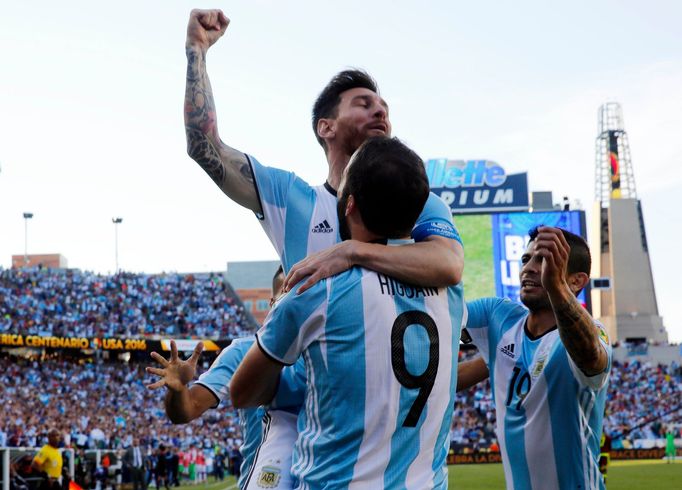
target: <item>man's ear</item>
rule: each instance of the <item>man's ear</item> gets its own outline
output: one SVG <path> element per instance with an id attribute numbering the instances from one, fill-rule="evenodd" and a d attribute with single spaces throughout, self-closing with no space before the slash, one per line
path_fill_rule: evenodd
<path id="1" fill-rule="evenodd" d="M 349 195 L 346 204 L 345 212 L 345 216 L 347 217 L 353 214 L 356 209 L 356 207 L 353 195 Z"/>
<path id="2" fill-rule="evenodd" d="M 324 140 L 335 137 L 336 125 L 334 119 L 326 118 L 320 118 L 317 123 L 317 135 Z"/>
<path id="3" fill-rule="evenodd" d="M 567 278 L 568 285 L 572 292 L 576 295 L 588 284 L 590 279 L 587 273 L 581 272 L 576 272 L 578 273 L 569 274 Z"/>

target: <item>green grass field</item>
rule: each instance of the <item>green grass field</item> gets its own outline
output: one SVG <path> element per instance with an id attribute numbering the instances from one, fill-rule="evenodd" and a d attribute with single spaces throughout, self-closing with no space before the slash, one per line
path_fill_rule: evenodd
<path id="1" fill-rule="evenodd" d="M 467 299 L 495 296 L 495 285 L 492 240 L 492 223 L 490 215 L 468 215 L 466 216 L 456 216 L 454 220 L 464 244 L 466 265 L 463 276 L 463 283 Z"/>
<path id="2" fill-rule="evenodd" d="M 682 489 L 682 461 L 672 464 L 667 464 L 663 461 L 655 460 L 638 460 L 634 461 L 613 461 L 609 467 L 607 485 L 608 490 L 653 490 Z M 450 466 L 449 477 L 449 488 L 480 490 L 504 488 L 504 476 L 502 464 L 483 464 L 481 465 L 458 465 Z"/>
<path id="3" fill-rule="evenodd" d="M 608 474 L 607 486 L 608 490 L 673 490 L 682 489 L 682 461 L 672 464 L 667 464 L 663 461 L 657 460 L 636 460 L 634 461 L 616 461 L 611 463 Z M 455 465 L 449 467 L 449 488 L 470 490 L 504 489 L 504 477 L 502 464 L 473 464 L 471 465 Z M 236 490 L 236 485 L 233 478 L 228 478 L 222 482 L 197 485 L 180 486 L 180 490 Z"/>

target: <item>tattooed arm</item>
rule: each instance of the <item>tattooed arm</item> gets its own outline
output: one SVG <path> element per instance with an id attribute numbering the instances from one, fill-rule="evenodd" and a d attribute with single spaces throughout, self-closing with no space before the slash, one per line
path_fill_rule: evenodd
<path id="1" fill-rule="evenodd" d="M 197 162 L 226 195 L 239 204 L 257 213 L 262 211 L 257 195 L 252 171 L 245 155 L 223 143 L 218 134 L 216 110 L 211 87 L 206 68 L 206 55 L 208 48 L 216 42 L 224 33 L 230 21 L 220 10 L 193 10 L 190 15 L 187 32 L 186 51 L 188 65 L 187 72 L 184 112 L 188 155 Z"/>
<path id="2" fill-rule="evenodd" d="M 570 246 L 560 230 L 556 228 L 541 227 L 535 241 L 535 251 L 543 257 L 542 274 L 542 284 L 547 290 L 561 340 L 574 363 L 588 376 L 599 374 L 607 368 L 608 356 L 599 339 L 599 329 L 590 315 L 578 301 L 576 295 L 589 281 L 589 277 L 585 272 L 567 273 L 567 266 L 570 253 Z"/>

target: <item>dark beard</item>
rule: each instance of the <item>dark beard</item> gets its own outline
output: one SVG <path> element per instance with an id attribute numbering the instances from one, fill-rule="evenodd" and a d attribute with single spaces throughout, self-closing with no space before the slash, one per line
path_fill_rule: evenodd
<path id="1" fill-rule="evenodd" d="M 521 297 L 521 302 L 527 307 L 529 311 L 534 312 L 544 310 L 551 309 L 551 303 L 549 299 L 548 295 L 545 295 L 541 297 L 525 298 Z"/>
<path id="2" fill-rule="evenodd" d="M 362 145 L 367 138 L 367 135 L 360 132 L 356 127 L 348 128 L 348 133 L 345 140 L 345 148 L 344 150 L 346 154 L 351 155 Z"/>
<path id="3" fill-rule="evenodd" d="M 348 200 L 348 195 L 344 193 L 337 201 L 337 214 L 339 225 L 339 234 L 342 241 L 351 239 L 350 231 L 346 220 L 345 211 Z"/>

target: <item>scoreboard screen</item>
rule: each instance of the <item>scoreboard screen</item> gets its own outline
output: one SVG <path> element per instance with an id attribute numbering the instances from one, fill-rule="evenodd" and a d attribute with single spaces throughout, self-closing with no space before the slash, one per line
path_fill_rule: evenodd
<path id="1" fill-rule="evenodd" d="M 585 211 L 552 211 L 529 213 L 525 212 L 476 215 L 456 215 L 453 219 L 464 243 L 465 263 L 463 279 L 464 291 L 467 300 L 491 296 L 506 297 L 514 301 L 519 301 L 521 258 L 529 240 L 528 231 L 535 226 L 544 225 L 562 228 L 586 238 Z M 579 296 L 580 302 L 589 307 L 585 290 Z"/>

